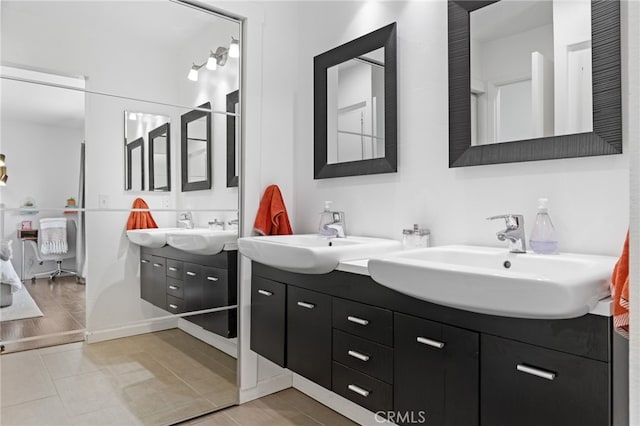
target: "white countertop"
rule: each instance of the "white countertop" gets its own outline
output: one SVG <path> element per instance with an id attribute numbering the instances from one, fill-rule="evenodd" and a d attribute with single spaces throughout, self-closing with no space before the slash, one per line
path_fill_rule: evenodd
<path id="1" fill-rule="evenodd" d="M 335 270 L 369 276 L 368 266 L 368 259 L 357 260 L 341 262 Z M 605 316 L 609 317 L 613 315 L 613 306 L 611 297 L 607 297 L 600 300 L 589 313 L 591 314 Z"/>

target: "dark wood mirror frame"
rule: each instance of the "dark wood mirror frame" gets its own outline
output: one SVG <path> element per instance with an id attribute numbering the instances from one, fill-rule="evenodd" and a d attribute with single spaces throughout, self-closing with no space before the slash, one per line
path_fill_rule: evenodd
<path id="1" fill-rule="evenodd" d="M 236 116 L 227 115 L 226 122 L 226 134 L 227 142 L 226 151 L 227 187 L 238 187 L 238 178 L 237 171 L 235 166 L 236 162 Z M 239 91 L 236 90 L 226 95 L 226 112 L 231 113 L 235 113 L 235 106 L 239 101 Z"/>
<path id="2" fill-rule="evenodd" d="M 171 148 L 170 139 L 170 123 L 166 123 L 152 130 L 148 133 L 149 149 L 149 156 L 148 160 L 149 164 L 149 191 L 166 192 L 171 191 L 171 163 L 170 146 Z M 167 186 L 155 187 L 155 178 L 154 171 L 155 173 L 154 154 L 154 139 L 162 136 L 166 136 L 166 164 Z"/>
<path id="3" fill-rule="evenodd" d="M 140 189 L 143 190 L 145 189 L 144 180 L 145 182 L 144 157 L 144 138 L 141 137 L 131 142 L 126 145 L 127 165 L 127 175 L 126 186 L 125 190 L 132 190 L 133 186 L 132 167 L 132 155 L 134 150 L 139 148 L 141 150 L 140 161 L 141 176 Z"/>
<path id="4" fill-rule="evenodd" d="M 593 114 L 593 131 L 589 132 L 501 143 L 471 146 L 470 65 L 470 12 L 497 1 L 457 1 L 449 0 L 448 5 L 449 96 L 449 168 L 456 167 L 564 158 L 616 154 L 622 153 L 621 63 L 620 24 L 620 0 L 591 0 Z"/>
<path id="5" fill-rule="evenodd" d="M 181 116 L 181 170 L 182 192 L 211 189 L 212 183 L 212 161 L 211 120 L 211 105 L 209 101 L 197 107 L 201 109 L 193 110 Z M 206 117 L 206 147 L 207 153 L 206 160 L 207 162 L 206 167 L 207 179 L 196 182 L 188 182 L 188 133 L 187 135 L 188 123 Z"/>
<path id="6" fill-rule="evenodd" d="M 396 22 L 386 26 L 319 55 L 314 58 L 314 179 L 364 175 L 369 174 L 392 173 L 397 171 L 397 125 L 396 40 Z M 373 51 L 384 46 L 385 139 L 385 157 L 372 159 L 331 164 L 327 164 L 327 70 L 331 67 Z"/>

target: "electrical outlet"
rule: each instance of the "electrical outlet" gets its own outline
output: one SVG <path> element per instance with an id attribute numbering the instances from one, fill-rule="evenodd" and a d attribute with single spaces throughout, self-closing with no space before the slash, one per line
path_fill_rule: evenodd
<path id="1" fill-rule="evenodd" d="M 107 209 L 109 205 L 109 196 L 105 194 L 98 194 L 98 207 L 101 209 Z"/>
<path id="2" fill-rule="evenodd" d="M 162 202 L 162 208 L 167 208 L 167 210 L 170 206 L 170 201 L 168 197 L 163 197 Z"/>

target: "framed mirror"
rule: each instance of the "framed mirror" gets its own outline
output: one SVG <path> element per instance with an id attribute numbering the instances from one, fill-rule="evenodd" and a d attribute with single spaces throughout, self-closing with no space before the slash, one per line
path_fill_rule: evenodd
<path id="1" fill-rule="evenodd" d="M 396 24 L 392 23 L 375 31 L 314 57 L 314 179 L 397 172 L 397 162 L 396 43 Z"/>
<path id="2" fill-rule="evenodd" d="M 449 92 L 449 167 L 453 167 L 614 154 L 622 153 L 620 18 L 620 2 L 591 0 L 527 2 L 510 0 L 494 1 L 450 1 L 448 6 Z"/>
<path id="3" fill-rule="evenodd" d="M 126 175 L 127 177 L 126 182 L 126 190 L 135 191 L 143 191 L 145 187 L 144 184 L 144 138 L 139 138 L 134 141 L 127 144 L 126 149 L 127 166 Z"/>
<path id="4" fill-rule="evenodd" d="M 193 110 L 181 116 L 181 166 L 182 188 L 182 192 L 200 190 L 211 189 L 212 183 L 212 153 L 211 130 L 211 104 L 208 102 L 199 106 L 202 110 L 199 109 Z"/>
<path id="5" fill-rule="evenodd" d="M 171 191 L 170 133 L 170 124 L 168 122 L 152 130 L 148 133 L 149 149 L 149 191 L 166 192 Z"/>
<path id="6" fill-rule="evenodd" d="M 226 149 L 227 183 L 227 187 L 238 187 L 238 178 L 237 174 L 239 157 L 238 153 L 239 135 L 239 123 L 235 116 L 227 115 L 226 122 Z M 236 114 L 239 112 L 239 91 L 236 90 L 226 95 L 226 112 Z"/>

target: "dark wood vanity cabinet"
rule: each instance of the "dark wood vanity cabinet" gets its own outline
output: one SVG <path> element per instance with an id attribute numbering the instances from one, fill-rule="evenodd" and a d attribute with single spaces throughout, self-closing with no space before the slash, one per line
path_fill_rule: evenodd
<path id="1" fill-rule="evenodd" d="M 141 247 L 141 264 L 140 292 L 141 298 L 171 313 L 176 314 L 237 304 L 237 251 L 224 251 L 214 256 L 191 255 L 185 252 L 166 246 L 161 248 L 154 249 Z M 207 330 L 228 338 L 237 337 L 237 309 L 202 314 L 185 317 L 185 319 L 202 327 Z"/>
<path id="2" fill-rule="evenodd" d="M 332 339 L 331 320 L 331 297 L 320 293 L 291 286 L 287 288 L 287 310 L 286 314 L 287 328 L 286 338 L 287 368 L 301 375 L 326 388 L 331 389 L 331 343 Z"/>
<path id="3" fill-rule="evenodd" d="M 591 315 L 566 320 L 531 320 L 479 314 L 420 301 L 377 284 L 368 276 L 336 271 L 321 276 L 286 272 L 254 262 L 252 268 L 251 350 L 400 425 L 418 423 L 441 426 L 457 425 L 464 426 L 542 425 L 553 426 L 579 425 L 610 426 L 628 423 L 624 378 L 628 376 L 624 354 L 629 351 L 627 342 L 612 334 L 610 317 Z"/>
<path id="4" fill-rule="evenodd" d="M 394 412 L 411 414 L 403 419 L 408 422 L 395 421 L 399 424 L 408 424 L 420 418 L 425 418 L 427 424 L 442 425 L 478 425 L 479 397 L 478 393 L 480 374 L 479 353 L 480 337 L 478 333 L 406 315 L 394 313 L 394 343 L 395 349 L 394 372 Z M 502 424 L 519 424 L 506 422 Z"/>

